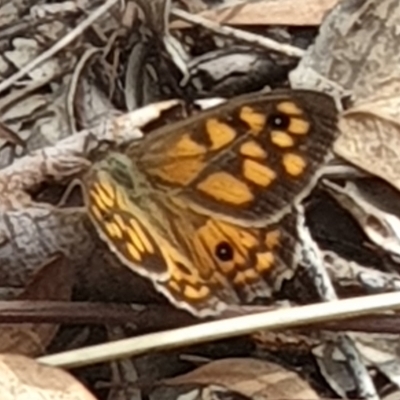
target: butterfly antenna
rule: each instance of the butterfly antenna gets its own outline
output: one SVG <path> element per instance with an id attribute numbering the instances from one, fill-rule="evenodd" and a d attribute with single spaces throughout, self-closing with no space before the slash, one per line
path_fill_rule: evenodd
<path id="1" fill-rule="evenodd" d="M 83 187 L 82 182 L 80 179 L 76 178 L 74 178 L 68 185 L 63 194 L 60 200 L 57 205 L 58 207 L 62 207 L 66 206 L 67 202 L 71 195 L 74 189 L 78 186 L 80 187 L 83 192 Z"/>

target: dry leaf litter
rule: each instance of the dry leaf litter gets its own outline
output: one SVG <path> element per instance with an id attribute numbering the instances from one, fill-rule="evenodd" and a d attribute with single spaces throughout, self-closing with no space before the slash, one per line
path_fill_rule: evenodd
<path id="1" fill-rule="evenodd" d="M 399 290 L 399 226 L 398 115 L 400 6 L 396 0 L 259 0 L 250 3 L 230 0 L 76 1 L 42 2 L 0 0 L 0 267 L 2 303 L 0 317 L 1 354 L 1 399 L 227 399 L 241 399 L 347 397 L 375 399 L 397 397 L 400 378 L 397 314 L 387 313 L 393 325 L 379 325 L 378 319 L 371 318 L 368 325 L 355 321 L 349 334 L 341 321 L 342 332 L 306 327 L 291 330 L 260 332 L 254 335 L 105 363 L 66 372 L 34 362 L 33 357 L 199 322 L 171 306 L 150 285 L 123 267 L 100 241 L 88 222 L 76 180 L 88 165 L 91 152 L 110 146 L 122 146 L 163 123 L 185 117 L 185 105 L 201 99 L 202 108 L 216 103 L 209 98 L 226 98 L 267 88 L 304 87 L 324 91 L 345 100 L 340 125 L 341 135 L 334 148 L 336 156 L 305 205 L 303 240 L 314 256 L 307 259 L 313 267 L 303 269 L 285 288 L 276 307 Z"/>

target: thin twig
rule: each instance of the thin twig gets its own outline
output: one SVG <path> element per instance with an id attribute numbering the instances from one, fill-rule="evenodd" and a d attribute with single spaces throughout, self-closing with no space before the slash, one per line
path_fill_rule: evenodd
<path id="1" fill-rule="evenodd" d="M 193 326 L 150 334 L 140 336 L 111 343 L 102 344 L 42 357 L 38 358 L 39 362 L 50 365 L 70 368 L 104 362 L 114 359 L 140 355 L 152 351 L 175 348 L 227 338 L 236 337 L 253 333 L 265 329 L 274 329 L 291 328 L 308 324 L 336 319 L 342 319 L 371 314 L 375 312 L 400 309 L 400 297 L 398 293 L 374 295 L 290 308 L 248 315 L 200 324 Z"/>
<path id="2" fill-rule="evenodd" d="M 53 324 L 96 325 L 124 325 L 128 324 L 135 325 L 138 333 L 142 332 L 157 331 L 177 328 L 202 323 L 190 314 L 168 305 L 140 305 L 116 303 L 75 302 L 39 300 L 8 300 L 0 302 L 0 330 L 2 324 L 46 323 Z M 400 314 L 373 314 L 366 316 L 351 318 L 341 321 L 335 321 L 315 323 L 309 323 L 305 326 L 300 328 L 302 332 L 312 332 L 316 330 L 323 330 L 335 332 L 344 331 L 386 334 L 400 334 Z M 246 306 L 245 311 L 246 315 L 254 314 L 258 315 L 262 312 L 272 311 L 270 307 Z M 163 318 L 168 313 L 168 319 Z M 220 319 L 227 319 L 227 317 L 221 317 Z"/>
<path id="3" fill-rule="evenodd" d="M 271 39 L 241 30 L 226 26 L 220 24 L 179 9 L 172 9 L 171 14 L 192 24 L 201 26 L 217 34 L 238 40 L 254 46 L 260 47 L 269 51 L 274 51 L 285 54 L 291 57 L 302 58 L 305 52 L 304 50 L 287 44 L 282 44 Z"/>
<path id="4" fill-rule="evenodd" d="M 71 134 L 76 133 L 76 124 L 74 110 L 74 100 L 80 76 L 87 63 L 91 57 L 103 50 L 94 47 L 87 50 L 82 56 L 76 66 L 72 75 L 68 90 L 67 97 L 67 111 L 70 133 Z"/>

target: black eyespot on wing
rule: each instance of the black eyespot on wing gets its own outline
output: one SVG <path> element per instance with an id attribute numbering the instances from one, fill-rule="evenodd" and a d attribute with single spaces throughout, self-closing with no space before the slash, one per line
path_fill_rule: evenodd
<path id="1" fill-rule="evenodd" d="M 288 127 L 290 123 L 290 116 L 287 115 L 283 113 L 277 112 L 270 114 L 267 119 L 267 124 L 269 128 L 273 129 L 286 130 Z"/>
<path id="2" fill-rule="evenodd" d="M 218 244 L 215 249 L 215 254 L 217 258 L 221 261 L 226 262 L 230 261 L 233 259 L 234 253 L 232 246 L 228 243 L 224 241 Z"/>

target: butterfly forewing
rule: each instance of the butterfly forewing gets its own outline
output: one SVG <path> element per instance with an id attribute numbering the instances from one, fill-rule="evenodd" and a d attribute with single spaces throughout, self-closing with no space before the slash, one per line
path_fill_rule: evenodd
<path id="1" fill-rule="evenodd" d="M 218 214 L 220 218 L 240 224 L 249 225 L 257 224 L 261 226 L 277 220 L 288 211 L 291 204 L 305 196 L 313 184 L 316 172 L 328 153 L 336 136 L 337 113 L 333 99 L 324 94 L 307 91 L 292 91 L 275 94 L 255 94 L 234 100 L 188 119 L 155 131 L 131 151 L 131 155 L 154 185 L 173 189 L 175 194 L 184 199 L 186 203 L 197 211 L 209 215 Z"/>

